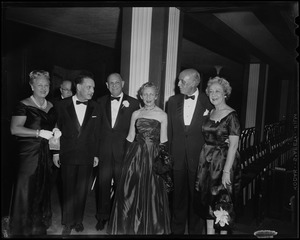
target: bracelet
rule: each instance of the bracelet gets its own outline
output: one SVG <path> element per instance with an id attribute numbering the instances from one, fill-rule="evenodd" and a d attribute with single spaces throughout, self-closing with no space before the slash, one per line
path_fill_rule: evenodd
<path id="1" fill-rule="evenodd" d="M 37 129 L 36 132 L 36 138 L 40 137 L 39 136 L 40 130 Z"/>
<path id="2" fill-rule="evenodd" d="M 230 171 L 223 170 L 224 173 L 226 173 L 230 174 Z"/>

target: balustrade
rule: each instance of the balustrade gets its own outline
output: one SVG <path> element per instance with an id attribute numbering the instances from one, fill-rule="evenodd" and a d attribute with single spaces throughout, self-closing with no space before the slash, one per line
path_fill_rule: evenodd
<path id="1" fill-rule="evenodd" d="M 269 204 L 271 194 L 272 176 L 274 169 L 284 166 L 288 160 L 292 158 L 293 154 L 293 136 L 289 136 L 289 131 L 287 131 L 285 121 L 266 125 L 264 129 L 264 136 L 263 141 L 259 142 L 254 141 L 257 139 L 255 135 L 256 131 L 255 127 L 243 129 L 240 136 L 239 149 L 241 157 L 242 179 L 240 198 L 240 210 L 240 214 L 243 214 L 245 206 L 251 204 L 253 208 L 254 217 L 257 221 L 257 225 L 261 222 L 268 211 L 268 202 Z"/>

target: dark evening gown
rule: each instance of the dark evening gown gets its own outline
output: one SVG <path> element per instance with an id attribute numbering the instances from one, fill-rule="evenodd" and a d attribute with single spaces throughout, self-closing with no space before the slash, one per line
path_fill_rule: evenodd
<path id="1" fill-rule="evenodd" d="M 207 206 L 206 210 L 208 210 L 208 206 L 211 206 L 213 197 L 212 191 L 213 191 L 222 184 L 222 178 L 223 170 L 226 160 L 228 149 L 229 135 L 233 135 L 240 136 L 240 126 L 237 113 L 233 111 L 219 121 L 216 122 L 207 117 L 202 126 L 202 130 L 204 137 L 205 143 L 202 148 L 200 155 L 196 176 L 196 182 L 195 187 L 198 192 L 199 190 L 202 206 Z M 232 200 L 236 199 L 238 193 L 240 188 L 241 178 L 240 156 L 237 150 L 230 174 L 230 177 L 232 185 L 229 190 Z M 208 215 L 208 211 L 203 214 Z"/>
<path id="2" fill-rule="evenodd" d="M 170 216 L 167 192 L 164 185 L 163 179 L 157 175 L 152 170 L 153 161 L 158 154 L 160 139 L 160 122 L 154 119 L 140 118 L 136 122 L 136 130 L 137 132 L 135 140 L 130 146 L 126 153 L 124 160 L 120 182 L 117 188 L 107 233 L 112 234 L 136 234 L 140 235 L 151 234 L 170 234 Z"/>
<path id="3" fill-rule="evenodd" d="M 13 205 L 10 228 L 10 235 L 15 236 L 46 235 L 46 229 L 51 225 L 52 211 L 51 213 L 50 191 L 51 189 L 50 184 L 52 160 L 52 156 L 49 149 L 48 140 L 40 137 L 17 137 L 18 164 L 19 164 L 17 179 L 15 186 Z M 53 130 L 55 122 L 55 115 L 54 108 L 51 108 L 47 113 L 37 108 L 30 106 L 28 106 L 20 102 L 17 106 L 12 116 L 26 116 L 27 118 L 24 126 L 33 129 Z"/>

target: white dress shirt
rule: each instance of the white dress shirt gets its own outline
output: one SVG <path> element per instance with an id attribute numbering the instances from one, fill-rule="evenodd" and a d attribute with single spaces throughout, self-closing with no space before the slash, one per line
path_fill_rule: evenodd
<path id="1" fill-rule="evenodd" d="M 192 123 L 191 122 L 195 109 L 197 101 L 198 95 L 199 95 L 199 91 L 197 88 L 196 92 L 189 96 L 195 96 L 195 99 L 185 99 L 184 102 L 184 124 L 188 126 Z"/>
<path id="2" fill-rule="evenodd" d="M 116 120 L 118 113 L 123 97 L 123 92 L 118 96 L 116 97 L 120 97 L 119 101 L 115 100 L 111 101 L 111 124 L 112 128 L 113 128 L 116 121 Z"/>
<path id="3" fill-rule="evenodd" d="M 87 106 L 88 105 L 82 104 L 76 104 L 76 100 L 80 101 L 75 94 L 74 96 L 73 94 L 72 98 L 76 113 L 78 120 L 80 124 L 80 126 L 82 125 L 84 118 Z"/>

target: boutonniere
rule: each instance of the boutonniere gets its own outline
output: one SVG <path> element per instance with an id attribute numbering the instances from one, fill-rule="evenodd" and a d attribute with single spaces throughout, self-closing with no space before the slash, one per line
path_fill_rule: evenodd
<path id="1" fill-rule="evenodd" d="M 122 102 L 122 108 L 125 107 L 127 108 L 127 106 L 128 108 L 130 104 L 128 104 L 130 103 L 126 100 Z"/>
<path id="2" fill-rule="evenodd" d="M 203 115 L 203 116 L 207 116 L 209 114 L 209 110 L 207 108 L 206 110 Z"/>

